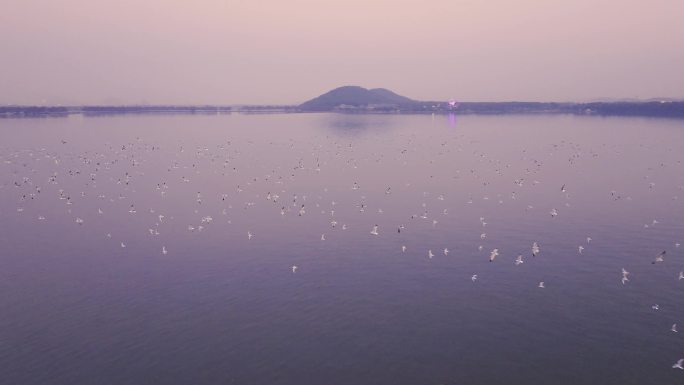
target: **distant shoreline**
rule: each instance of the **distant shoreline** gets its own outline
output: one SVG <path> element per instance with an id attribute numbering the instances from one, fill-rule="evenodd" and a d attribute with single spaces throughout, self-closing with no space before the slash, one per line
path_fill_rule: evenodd
<path id="1" fill-rule="evenodd" d="M 97 106 L 0 106 L 0 118 L 91 116 L 125 115 L 134 114 L 140 115 L 171 114 L 183 114 L 216 115 L 236 113 L 251 114 L 330 112 L 353 114 L 444 114 L 450 113 L 476 115 L 531 114 L 564 114 L 590 116 L 617 116 L 650 117 L 684 118 L 684 101 L 650 101 L 648 102 L 608 102 L 574 103 L 516 102 L 463 102 L 452 108 L 448 103 L 435 102 L 416 102 L 408 104 L 373 106 L 362 105 L 358 106 L 350 106 L 346 105 L 326 110 L 309 110 L 293 105 L 249 105 L 231 106 L 209 105 L 196 106 L 190 105 L 161 105 Z"/>

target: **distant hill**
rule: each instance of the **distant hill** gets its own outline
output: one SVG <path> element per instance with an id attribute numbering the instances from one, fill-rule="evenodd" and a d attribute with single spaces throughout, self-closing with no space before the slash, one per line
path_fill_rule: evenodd
<path id="1" fill-rule="evenodd" d="M 299 105 L 299 109 L 303 111 L 327 111 L 351 109 L 389 109 L 416 104 L 417 102 L 409 98 L 397 94 L 389 90 L 381 88 L 369 89 L 357 86 L 344 86 L 332 90 L 306 102 Z"/>
<path id="2" fill-rule="evenodd" d="M 606 116 L 630 116 L 676 118 L 684 119 L 684 100 L 662 98 L 632 101 L 630 99 L 579 103 L 571 102 L 522 102 L 518 101 L 498 102 L 475 102 L 417 101 L 382 88 L 371 89 L 355 86 L 343 86 L 330 91 L 298 106 L 288 105 L 241 105 L 231 106 L 209 105 L 145 105 L 99 106 L 32 106 L 12 105 L 0 106 L 0 118 L 43 117 L 63 117 L 80 114 L 86 116 L 121 114 L 193 114 L 256 113 L 337 112 L 352 113 L 455 114 L 463 115 L 470 114 L 486 115 L 501 114 L 560 114 Z"/>

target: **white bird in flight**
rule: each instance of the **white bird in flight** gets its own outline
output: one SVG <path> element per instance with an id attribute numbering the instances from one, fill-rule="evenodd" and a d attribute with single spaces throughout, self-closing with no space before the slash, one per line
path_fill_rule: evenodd
<path id="1" fill-rule="evenodd" d="M 677 328 L 677 324 L 675 323 L 674 323 L 671 328 L 671 331 L 676 333 L 678 332 Z"/>
<path id="2" fill-rule="evenodd" d="M 582 253 L 584 249 L 584 247 L 580 245 L 579 247 L 578 245 L 578 250 L 579 254 L 583 254 Z"/>
<path id="3" fill-rule="evenodd" d="M 494 262 L 492 261 L 499 255 L 497 247 L 491 251 L 489 259 L 490 262 Z"/>
<path id="4" fill-rule="evenodd" d="M 475 282 L 478 278 L 477 274 L 473 274 L 471 278 L 472 282 Z"/>
<path id="5" fill-rule="evenodd" d="M 532 249 L 532 256 L 534 257 L 540 253 L 540 248 L 537 242 L 533 242 Z"/>
<path id="6" fill-rule="evenodd" d="M 248 240 L 252 240 L 251 239 L 254 235 L 249 231 L 247 232 Z"/>
<path id="7" fill-rule="evenodd" d="M 655 259 L 652 263 L 653 264 L 655 264 L 659 262 L 663 262 L 664 261 L 664 257 L 666 253 L 666 251 L 662 251 L 661 253 L 657 255 Z"/>
<path id="8" fill-rule="evenodd" d="M 162 249 L 162 254 L 165 255 L 168 253 L 168 252 L 165 246 L 163 246 Z"/>
<path id="9" fill-rule="evenodd" d="M 401 247 L 402 251 L 403 254 L 406 250 L 407 249 L 406 246 L 402 245 Z"/>
<path id="10" fill-rule="evenodd" d="M 622 268 L 622 277 L 621 281 L 623 285 L 628 281 L 629 281 L 628 276 L 631 273 Z"/>
<path id="11" fill-rule="evenodd" d="M 672 368 L 674 368 L 684 370 L 684 358 L 681 359 L 680 359 L 674 364 L 673 364 Z"/>
<path id="12" fill-rule="evenodd" d="M 444 248 L 443 252 L 445 256 L 448 255 L 449 251 L 448 248 Z"/>
<path id="13" fill-rule="evenodd" d="M 544 281 L 540 281 L 542 282 L 539 282 L 538 287 L 541 288 L 545 288 L 545 284 Z"/>
<path id="14" fill-rule="evenodd" d="M 522 260 L 522 255 L 519 255 L 515 261 L 515 265 L 519 265 L 524 263 L 523 258 Z"/>
<path id="15" fill-rule="evenodd" d="M 434 257 L 434 255 L 432 251 L 430 250 L 428 250 L 428 256 L 430 259 Z"/>
<path id="16" fill-rule="evenodd" d="M 373 228 L 370 233 L 371 234 L 376 236 L 379 235 L 378 230 L 378 225 L 374 225 Z"/>
<path id="17" fill-rule="evenodd" d="M 292 273 L 295 273 L 298 267 L 299 266 L 294 265 L 292 266 L 291 267 Z"/>

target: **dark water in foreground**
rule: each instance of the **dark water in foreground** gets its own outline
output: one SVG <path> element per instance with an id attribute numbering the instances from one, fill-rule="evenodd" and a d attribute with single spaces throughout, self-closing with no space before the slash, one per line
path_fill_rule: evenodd
<path id="1" fill-rule="evenodd" d="M 678 280 L 684 261 L 684 164 L 684 121 L 673 120 L 548 116 L 456 117 L 298 114 L 292 115 L 153 116 L 0 121 L 0 383 L 13 384 L 682 384 L 684 371 L 671 368 L 684 354 L 684 279 Z M 532 257 L 532 242 L 539 244 L 540 254 Z M 664 249 L 664 262 L 651 264 Z M 624 286 L 622 268 L 630 272 Z M 500 254 L 488 262 L 493 248 Z M 670 331 L 677 322 L 682 332 Z"/>

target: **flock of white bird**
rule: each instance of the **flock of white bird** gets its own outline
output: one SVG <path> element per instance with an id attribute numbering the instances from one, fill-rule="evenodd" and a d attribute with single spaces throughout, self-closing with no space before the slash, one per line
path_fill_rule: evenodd
<path id="1" fill-rule="evenodd" d="M 49 206 L 65 205 L 63 214 L 71 217 L 76 226 L 86 226 L 93 216 L 106 217 L 109 212 L 116 209 L 115 221 L 103 236 L 114 240 L 125 215 L 152 218 L 144 233 L 157 239 L 166 224 L 184 217 L 175 203 L 161 212 L 156 202 L 164 200 L 175 188 L 185 192 L 181 206 L 191 208 L 199 220 L 187 225 L 187 231 L 198 234 L 214 224 L 214 216 L 225 217 L 225 224 L 245 218 L 254 207 L 265 204 L 268 221 L 283 217 L 296 218 L 320 213 L 329 224 L 329 233 L 317 231 L 321 242 L 329 242 L 334 231 L 351 229 L 352 225 L 341 221 L 355 213 L 373 212 L 375 218 L 385 213 L 380 204 L 370 203 L 366 196 L 391 195 L 401 190 L 400 186 L 365 187 L 363 182 L 353 180 L 354 170 L 374 164 L 390 163 L 399 168 L 412 166 L 405 156 L 415 139 L 408 137 L 401 148 L 385 148 L 363 155 L 363 150 L 356 151 L 353 143 L 327 138 L 327 145 L 308 143 L 304 151 L 296 140 L 267 144 L 280 155 L 298 158 L 294 164 L 287 166 L 288 159 L 277 158 L 270 164 L 252 167 L 259 162 L 260 154 L 251 152 L 253 143 L 248 141 L 239 146 L 228 141 L 211 148 L 204 146 L 168 148 L 139 139 L 123 144 L 108 144 L 98 149 L 73 147 L 65 139 L 52 148 L 0 149 L 1 174 L 0 197 L 17 202 L 17 215 L 33 215 L 40 223 L 52 220 L 46 212 L 59 213 L 59 210 L 47 209 L 36 202 L 47 200 Z M 468 178 L 486 187 L 491 183 L 488 176 L 503 178 L 512 174 L 512 166 L 474 149 L 471 155 L 473 163 L 453 172 L 455 181 Z M 421 213 L 406 214 L 404 222 L 391 227 L 370 222 L 364 231 L 357 231 L 358 237 L 382 238 L 391 233 L 404 234 L 411 231 L 410 221 L 425 221 L 437 229 L 439 215 L 445 216 L 458 211 L 457 205 L 433 212 L 427 202 L 422 202 Z M 314 197 L 297 191 L 307 190 L 297 185 L 299 177 L 332 171 L 341 184 L 346 184 L 347 192 L 336 190 L 341 201 L 358 200 L 352 206 L 331 200 L 329 204 L 321 205 L 330 190 L 324 186 L 321 195 Z M 530 154 L 523 154 L 528 165 L 510 180 L 512 193 L 483 194 L 482 198 L 503 204 L 505 199 L 519 200 L 523 194 L 523 186 L 535 186 L 543 182 L 532 180 L 544 164 Z M 514 257 L 508 261 L 500 246 L 486 252 L 483 243 L 492 241 L 486 232 L 481 232 L 479 245 L 472 246 L 492 263 L 511 263 L 515 266 L 524 265 L 526 257 L 543 257 L 541 242 L 532 241 L 528 250 L 513 253 Z M 594 157 L 599 156 L 571 142 L 552 147 L 555 152 L 562 146 L 572 151 L 567 161 L 571 166 L 583 156 Z M 431 259 L 450 255 L 449 246 L 418 250 L 414 254 Z M 563 199 L 558 201 L 569 209 L 571 185 L 563 184 L 551 189 Z M 451 152 L 467 152 L 466 144 L 442 143 L 436 156 Z M 251 242 L 258 242 L 265 238 L 252 228 L 234 229 Z M 563 211 L 550 206 L 544 213 L 555 221 L 563 221 Z M 652 264 L 666 264 L 666 250 L 650 256 Z M 592 237 L 587 237 L 577 248 L 578 255 L 589 251 Z M 292 274 L 306 274 L 306 267 L 294 264 L 288 267 Z M 631 273 L 622 267 L 620 282 L 629 286 Z M 423 197 L 436 196 L 438 201 L 445 201 L 450 193 L 424 193 Z M 173 253 L 172 246 L 159 244 L 159 253 L 166 256 Z M 536 280 L 539 290 L 554 285 L 550 280 Z M 415 252 L 404 243 L 395 245 L 402 254 Z M 609 197 L 614 200 L 631 199 L 612 190 Z M 128 239 L 116 239 L 120 248 L 130 248 Z M 469 277 L 476 285 L 483 272 L 477 271 Z M 145 194 L 146 208 L 133 200 Z M 476 197 L 471 193 L 462 204 L 471 205 Z M 484 229 L 489 223 L 481 216 L 477 227 Z M 684 269 L 675 277 L 684 286 Z M 671 367 L 683 370 L 684 358 Z M 647 182 L 643 188 L 653 190 L 655 182 Z M 657 219 L 643 226 L 650 228 L 659 224 Z M 213 207 L 217 212 L 205 213 L 204 207 Z M 424 179 L 429 181 L 431 171 L 426 169 Z M 526 205 L 525 211 L 535 211 L 533 205 Z M 675 322 L 670 329 L 673 334 L 678 332 Z M 425 164 L 433 164 L 433 159 L 422 159 Z M 99 206 L 91 212 L 84 212 L 93 205 Z M 655 303 L 651 308 L 656 311 L 661 308 Z M 346 171 L 334 170 L 334 167 L 344 167 Z M 376 174 L 378 184 L 384 178 Z M 405 202 L 408 208 L 414 202 Z M 674 241 L 675 249 L 681 245 Z M 459 188 L 456 182 L 451 188 Z"/>

